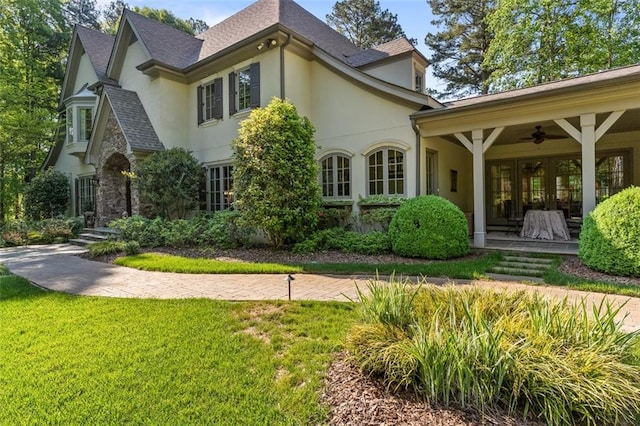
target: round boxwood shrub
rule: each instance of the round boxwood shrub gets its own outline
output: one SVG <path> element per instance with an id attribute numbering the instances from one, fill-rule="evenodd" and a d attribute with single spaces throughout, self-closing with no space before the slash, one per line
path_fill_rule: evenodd
<path id="1" fill-rule="evenodd" d="M 409 200 L 399 207 L 390 224 L 389 231 L 393 252 L 403 256 L 436 259 L 444 259 L 466 255 L 469 251 L 468 226 L 464 213 L 455 205 L 446 199 L 432 195 L 427 195 L 414 198 Z"/>
<path id="2" fill-rule="evenodd" d="M 584 264 L 592 269 L 614 275 L 635 276 L 640 276 L 640 187 L 630 187 L 616 194 L 602 202 L 585 218 L 579 239 L 579 256 Z"/>

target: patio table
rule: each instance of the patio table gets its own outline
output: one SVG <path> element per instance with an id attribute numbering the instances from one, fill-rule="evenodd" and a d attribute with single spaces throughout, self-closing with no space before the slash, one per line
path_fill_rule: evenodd
<path id="1" fill-rule="evenodd" d="M 528 210 L 525 215 L 520 236 L 530 238 L 551 240 L 555 239 L 570 240 L 570 235 L 564 215 L 561 210 Z"/>

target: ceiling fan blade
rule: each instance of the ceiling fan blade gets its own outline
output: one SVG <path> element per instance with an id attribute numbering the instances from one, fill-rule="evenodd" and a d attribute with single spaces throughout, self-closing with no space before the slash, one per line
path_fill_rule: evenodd
<path id="1" fill-rule="evenodd" d="M 545 138 L 548 139 L 566 139 L 567 137 L 568 136 L 560 135 L 546 135 Z"/>

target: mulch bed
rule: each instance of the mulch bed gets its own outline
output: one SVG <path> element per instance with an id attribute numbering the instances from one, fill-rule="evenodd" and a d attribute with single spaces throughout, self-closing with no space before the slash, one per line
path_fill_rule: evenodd
<path id="1" fill-rule="evenodd" d="M 327 373 L 324 390 L 320 401 L 330 407 L 328 425 L 428 425 L 451 426 L 490 425 L 518 426 L 523 425 L 536 426 L 545 424 L 510 417 L 501 413 L 487 413 L 483 415 L 466 410 L 431 406 L 411 393 L 395 394 L 388 391 L 383 384 L 363 374 L 349 359 L 346 353 L 342 352 L 334 360 Z"/>

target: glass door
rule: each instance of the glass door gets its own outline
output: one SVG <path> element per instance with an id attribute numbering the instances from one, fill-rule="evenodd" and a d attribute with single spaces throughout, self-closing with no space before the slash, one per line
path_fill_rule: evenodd
<path id="1" fill-rule="evenodd" d="M 520 215 L 523 216 L 528 210 L 532 209 L 541 210 L 550 208 L 549 191 L 548 168 L 546 159 L 529 159 L 518 161 L 521 185 L 520 188 L 520 201 L 522 208 Z"/>
<path id="2" fill-rule="evenodd" d="M 578 218 L 582 217 L 582 171 L 580 159 L 575 158 L 573 159 L 563 159 L 555 160 L 555 198 L 554 200 L 555 204 L 552 208 L 563 211 L 565 218 Z"/>
<path id="3" fill-rule="evenodd" d="M 487 211 L 487 222 L 493 224 L 506 224 L 508 218 L 517 217 L 514 200 L 515 178 L 515 161 L 503 161 L 496 163 L 491 163 L 488 168 L 488 174 L 489 180 L 488 184 Z"/>

